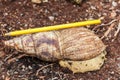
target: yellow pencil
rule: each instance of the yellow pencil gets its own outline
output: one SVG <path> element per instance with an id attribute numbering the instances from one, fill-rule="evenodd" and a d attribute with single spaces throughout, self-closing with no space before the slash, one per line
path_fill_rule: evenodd
<path id="1" fill-rule="evenodd" d="M 57 25 L 51 26 L 36 28 L 24 30 L 15 31 L 11 32 L 5 34 L 5 36 L 16 36 L 25 34 L 29 34 L 33 33 L 42 32 L 54 30 L 56 30 L 68 28 L 78 27 L 83 26 L 96 24 L 100 24 L 101 22 L 101 20 L 99 19 L 95 20 L 91 20 L 79 22 L 72 23 Z"/>

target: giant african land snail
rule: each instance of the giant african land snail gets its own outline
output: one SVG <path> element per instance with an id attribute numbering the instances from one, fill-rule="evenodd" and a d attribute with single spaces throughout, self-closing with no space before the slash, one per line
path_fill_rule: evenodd
<path id="1" fill-rule="evenodd" d="M 61 66 L 66 67 L 67 67 L 75 73 L 79 72 L 83 72 L 95 70 L 100 69 L 105 59 L 105 58 L 101 59 L 103 58 L 101 57 L 105 57 L 105 54 L 103 53 L 105 49 L 105 45 L 103 43 L 100 39 L 100 38 L 96 36 L 93 32 L 85 28 L 81 28 L 83 27 L 79 28 L 73 28 L 56 31 L 44 32 L 33 34 L 31 34 L 14 38 L 14 39 L 9 40 L 4 42 L 5 44 L 5 45 L 16 48 L 16 50 L 19 50 L 29 55 L 38 57 L 40 59 L 46 61 L 50 61 L 54 62 L 55 61 L 59 61 Z M 77 70 L 74 69 L 77 67 Z M 88 66 L 88 67 L 86 66 L 87 64 Z M 72 62 L 72 66 L 71 64 Z"/>

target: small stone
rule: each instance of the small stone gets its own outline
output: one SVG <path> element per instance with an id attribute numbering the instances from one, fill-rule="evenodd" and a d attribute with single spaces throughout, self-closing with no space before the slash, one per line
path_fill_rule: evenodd
<path id="1" fill-rule="evenodd" d="M 12 27 L 9 27 L 8 30 L 12 30 Z"/>
<path id="2" fill-rule="evenodd" d="M 21 22 L 17 22 L 17 24 L 21 24 Z"/>
<path id="3" fill-rule="evenodd" d="M 8 25 L 6 24 L 1 24 L 2 27 L 6 27 Z"/>
<path id="4" fill-rule="evenodd" d="M 120 60 L 120 57 L 118 57 L 117 60 Z"/>
<path id="5" fill-rule="evenodd" d="M 45 13 L 48 13 L 49 12 L 46 8 L 45 11 Z"/>
<path id="6" fill-rule="evenodd" d="M 58 80 L 58 77 L 54 77 L 54 78 L 51 79 L 53 80 Z"/>
<path id="7" fill-rule="evenodd" d="M 24 16 L 23 12 L 22 14 L 21 12 L 20 16 Z"/>
<path id="8" fill-rule="evenodd" d="M 47 73 L 47 69 L 43 69 L 43 71 L 42 69 L 43 73 Z"/>
<path id="9" fill-rule="evenodd" d="M 25 67 L 26 66 L 22 65 L 22 71 L 25 71 Z"/>
<path id="10" fill-rule="evenodd" d="M 39 3 L 37 4 L 44 2 L 48 2 L 48 0 L 32 0 L 33 3 Z"/>
<path id="11" fill-rule="evenodd" d="M 50 21 L 54 21 L 54 16 L 50 16 L 48 17 Z"/>
<path id="12" fill-rule="evenodd" d="M 83 0 L 72 0 L 78 4 L 80 4 L 82 1 Z"/>
<path id="13" fill-rule="evenodd" d="M 120 4 L 120 1 L 118 1 L 118 4 Z"/>
<path id="14" fill-rule="evenodd" d="M 41 3 L 43 1 L 39 0 L 30 0 L 34 3 Z"/>
<path id="15" fill-rule="evenodd" d="M 117 2 L 113 1 L 112 4 L 112 6 L 115 6 L 113 7 L 117 6 Z"/>
<path id="16" fill-rule="evenodd" d="M 27 25 L 29 24 L 24 24 L 25 27 L 29 26 Z"/>
<path id="17" fill-rule="evenodd" d="M 23 70 L 25 67 L 23 64 L 22 66 Z"/>
<path id="18" fill-rule="evenodd" d="M 41 2 L 48 2 L 48 0 L 44 0 Z"/>
<path id="19" fill-rule="evenodd" d="M 113 75 L 114 73 L 114 72 L 113 70 L 112 72 L 109 73 Z"/>
<path id="20" fill-rule="evenodd" d="M 95 10 L 97 8 L 95 6 L 91 6 L 91 9 Z"/>
<path id="21" fill-rule="evenodd" d="M 109 80 L 111 80 L 111 78 L 106 79 Z"/>
<path id="22" fill-rule="evenodd" d="M 14 74 L 18 74 L 17 70 L 16 72 L 15 70 Z"/>
<path id="23" fill-rule="evenodd" d="M 6 16 L 9 14 L 7 13 L 2 14 L 5 16 Z"/>
<path id="24" fill-rule="evenodd" d="M 32 69 L 32 67 L 30 66 L 27 67 L 30 69 Z"/>
<path id="25" fill-rule="evenodd" d="M 3 80 L 5 77 L 5 75 L 2 75 Z"/>
<path id="26" fill-rule="evenodd" d="M 117 14 L 115 11 L 112 11 L 111 16 L 111 18 L 115 18 Z"/>

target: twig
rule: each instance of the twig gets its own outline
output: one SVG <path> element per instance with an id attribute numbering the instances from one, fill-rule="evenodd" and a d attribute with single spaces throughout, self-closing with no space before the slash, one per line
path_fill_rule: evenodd
<path id="1" fill-rule="evenodd" d="M 8 32 L 7 31 L 6 29 L 2 29 L 1 27 L 0 32 L 1 30 L 1 36 L 4 36 L 4 32 Z"/>
<path id="2" fill-rule="evenodd" d="M 52 64 L 54 63 L 50 64 L 44 66 L 37 70 L 36 75 L 37 76 L 41 70 L 45 69 L 44 68 L 54 65 Z"/>
<path id="3" fill-rule="evenodd" d="M 108 26 L 117 21 L 119 20 L 117 19 L 115 19 L 106 24 L 102 23 L 104 24 L 99 25 L 92 29 L 93 30 L 94 30 L 102 26 Z"/>
<path id="4" fill-rule="evenodd" d="M 6 80 L 10 80 L 10 77 L 6 76 L 5 79 Z"/>
<path id="5" fill-rule="evenodd" d="M 11 57 L 14 55 L 12 54 L 9 55 L 3 60 L 6 61 Z"/>
<path id="6" fill-rule="evenodd" d="M 4 41 L 2 39 L 0 42 L 0 46 L 2 46 L 0 49 L 0 51 L 4 49 L 5 48 Z"/>
<path id="7" fill-rule="evenodd" d="M 114 35 L 114 37 L 116 37 L 120 31 L 120 21 L 118 24 L 117 30 Z"/>
<path id="8" fill-rule="evenodd" d="M 102 39 L 105 37 L 107 37 L 109 33 L 110 33 L 113 28 L 115 24 L 116 23 L 112 23 L 108 29 L 101 38 Z"/>
<path id="9" fill-rule="evenodd" d="M 25 56 L 28 56 L 25 54 L 20 55 L 18 56 L 7 60 L 8 64 L 9 64 L 17 59 L 19 59 Z"/>
<path id="10" fill-rule="evenodd" d="M 117 36 L 120 31 L 120 20 L 118 24 L 117 30 L 114 35 L 114 39 L 111 40 L 114 41 L 117 37 Z"/>

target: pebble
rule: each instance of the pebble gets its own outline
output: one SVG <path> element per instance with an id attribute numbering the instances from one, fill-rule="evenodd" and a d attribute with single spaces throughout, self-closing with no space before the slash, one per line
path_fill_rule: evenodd
<path id="1" fill-rule="evenodd" d="M 48 2 L 48 0 L 43 0 L 43 2 Z"/>
<path id="2" fill-rule="evenodd" d="M 25 67 L 26 66 L 22 65 L 22 71 L 25 71 Z"/>
<path id="3" fill-rule="evenodd" d="M 12 27 L 9 27 L 8 30 L 12 30 Z"/>
<path id="4" fill-rule="evenodd" d="M 34 3 L 37 3 L 48 2 L 48 0 L 30 0 Z"/>
<path id="5" fill-rule="evenodd" d="M 32 67 L 30 66 L 27 67 L 30 69 L 32 69 Z"/>
<path id="6" fill-rule="evenodd" d="M 113 75 L 113 74 L 116 72 L 112 71 L 109 73 Z"/>
<path id="7" fill-rule="evenodd" d="M 111 78 L 109 76 L 107 80 L 111 80 Z"/>
<path id="8" fill-rule="evenodd" d="M 20 15 L 21 17 L 25 15 L 23 14 L 22 12 Z"/>
<path id="9" fill-rule="evenodd" d="M 14 74 L 18 74 L 17 70 L 16 72 L 15 70 Z"/>
<path id="10" fill-rule="evenodd" d="M 111 14 L 111 18 L 116 18 L 114 17 L 118 14 L 114 11 L 112 11 Z"/>
<path id="11" fill-rule="evenodd" d="M 27 25 L 29 24 L 24 24 L 25 27 L 29 26 Z"/>
<path id="12" fill-rule="evenodd" d="M 21 22 L 17 22 L 17 24 L 21 24 Z"/>
<path id="13" fill-rule="evenodd" d="M 41 0 L 30 0 L 34 3 L 41 3 Z"/>
<path id="14" fill-rule="evenodd" d="M 117 2 L 113 1 L 112 2 L 112 6 L 116 7 L 117 6 Z"/>
<path id="15" fill-rule="evenodd" d="M 46 9 L 45 8 L 45 13 L 49 13 L 50 12 Z"/>
<path id="16" fill-rule="evenodd" d="M 6 16 L 9 14 L 7 13 L 2 14 L 5 16 Z"/>
<path id="17" fill-rule="evenodd" d="M 1 24 L 1 27 L 6 27 L 8 25 L 6 24 Z"/>
<path id="18" fill-rule="evenodd" d="M 117 60 L 120 60 L 120 57 L 118 57 Z"/>
<path id="19" fill-rule="evenodd" d="M 47 73 L 47 69 L 43 69 L 43 71 L 42 69 L 43 73 Z"/>
<path id="20" fill-rule="evenodd" d="M 48 16 L 48 17 L 50 21 L 54 21 L 54 16 Z"/>
<path id="21" fill-rule="evenodd" d="M 54 78 L 51 79 L 53 80 L 58 80 L 58 77 L 54 77 Z"/>
<path id="22" fill-rule="evenodd" d="M 91 9 L 96 10 L 96 7 L 95 6 L 91 6 Z"/>

